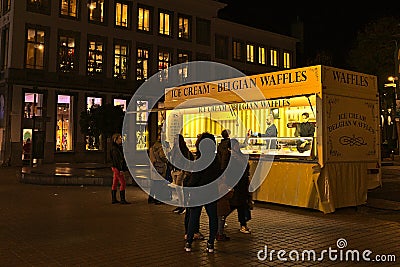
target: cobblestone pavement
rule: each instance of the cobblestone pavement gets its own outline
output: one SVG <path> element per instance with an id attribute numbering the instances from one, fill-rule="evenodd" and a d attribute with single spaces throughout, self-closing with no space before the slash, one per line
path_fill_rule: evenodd
<path id="1" fill-rule="evenodd" d="M 400 216 L 398 210 L 386 209 L 366 205 L 358 208 L 342 208 L 331 214 L 324 214 L 319 211 L 264 203 L 256 203 L 249 226 L 252 231 L 251 235 L 239 233 L 236 212 L 228 218 L 226 232 L 232 239 L 227 242 L 216 242 L 216 252 L 210 255 L 205 252 L 206 241 L 195 241 L 192 253 L 184 252 L 183 227 L 183 215 L 174 214 L 171 206 L 147 204 L 147 196 L 137 186 L 128 186 L 127 191 L 127 198 L 131 205 L 111 205 L 109 186 L 65 186 L 22 184 L 15 178 L 20 168 L 8 167 L 0 169 L 0 266 L 264 266 L 354 266 L 356 261 L 344 260 L 359 251 L 361 260 L 356 265 L 367 266 L 400 266 Z M 289 256 L 300 258 L 304 250 L 315 251 L 317 258 L 321 258 L 321 252 L 326 250 L 321 261 L 305 260 L 290 260 Z M 207 236 L 207 218 L 204 210 L 201 219 L 201 232 Z M 286 254 L 279 254 L 288 261 L 278 259 L 278 250 L 285 250 Z M 372 260 L 369 262 L 362 259 L 362 252 Z M 379 254 L 387 262 L 377 262 Z M 267 258 L 264 252 L 267 247 Z M 367 249 L 373 252 L 368 255 Z"/>

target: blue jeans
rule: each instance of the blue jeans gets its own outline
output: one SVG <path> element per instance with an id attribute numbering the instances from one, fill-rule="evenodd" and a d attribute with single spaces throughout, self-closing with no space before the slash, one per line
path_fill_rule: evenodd
<path id="1" fill-rule="evenodd" d="M 208 243 L 213 244 L 215 244 L 214 243 L 218 228 L 217 205 L 216 201 L 213 202 L 205 205 L 204 206 L 208 216 L 209 222 L 209 236 Z M 187 238 L 187 242 L 191 244 L 193 242 L 193 238 L 196 231 L 196 227 L 199 223 L 201 213 L 202 209 L 202 205 L 197 207 L 193 207 L 189 208 L 190 210 Z"/>

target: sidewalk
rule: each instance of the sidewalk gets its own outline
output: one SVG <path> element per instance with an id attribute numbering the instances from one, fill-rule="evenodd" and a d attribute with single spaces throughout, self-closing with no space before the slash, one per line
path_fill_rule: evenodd
<path id="1" fill-rule="evenodd" d="M 64 163 L 56 164 L 44 164 L 37 167 L 22 167 L 21 171 L 20 180 L 23 183 L 54 185 L 96 185 L 111 186 L 113 174 L 109 165 L 96 163 L 78 163 L 74 164 Z M 369 191 L 367 198 L 367 205 L 374 208 L 392 210 L 400 210 L 400 156 L 395 156 L 394 160 L 386 159 L 382 162 L 382 187 L 377 188 Z M 148 177 L 148 166 L 142 166 L 140 167 L 135 167 L 135 177 Z M 128 185 L 134 183 L 130 176 L 128 180 Z"/>
<path id="2" fill-rule="evenodd" d="M 85 186 L 38 185 L 20 183 L 16 177 L 20 172 L 20 168 L 0 168 L 0 260 L 0 266 L 261 266 L 352 266 L 357 263 L 351 260 L 330 259 L 326 253 L 320 262 L 312 259 L 283 261 L 277 258 L 277 251 L 282 250 L 296 252 L 315 251 L 320 258 L 321 252 L 330 248 L 338 250 L 339 245 L 344 255 L 347 250 L 372 251 L 371 258 L 378 256 L 385 258 L 386 262 L 367 262 L 361 259 L 359 264 L 363 266 L 400 266 L 400 213 L 391 211 L 389 216 L 373 209 L 358 209 L 350 208 L 338 209 L 334 214 L 324 214 L 318 211 L 265 203 L 256 203 L 249 226 L 253 233 L 245 235 L 239 232 L 236 212 L 228 218 L 226 232 L 232 239 L 227 242 L 216 242 L 214 255 L 205 254 L 206 241 L 195 241 L 192 253 L 186 253 L 183 248 L 184 244 L 183 236 L 184 232 L 183 216 L 172 213 L 173 206 L 147 204 L 147 195 L 136 186 L 128 186 L 127 191 L 127 200 L 133 203 L 129 205 L 111 205 L 110 187 L 97 185 Z M 200 231 L 208 237 L 208 223 L 206 213 L 202 212 Z M 265 257 L 265 247 L 273 258 Z"/>

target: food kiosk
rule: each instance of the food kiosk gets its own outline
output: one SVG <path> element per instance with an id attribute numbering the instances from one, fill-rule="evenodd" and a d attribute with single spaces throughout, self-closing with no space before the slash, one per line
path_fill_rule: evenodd
<path id="1" fill-rule="evenodd" d="M 189 147 L 193 149 L 197 134 L 207 131 L 220 138 L 222 129 L 230 129 L 231 138 L 237 138 L 242 144 L 242 152 L 249 155 L 252 179 L 250 187 L 255 201 L 275 203 L 320 210 L 325 213 L 333 213 L 337 208 L 362 205 L 367 201 L 367 190 L 381 186 L 379 114 L 379 102 L 376 76 L 320 65 L 308 67 L 187 85 L 165 89 L 166 127 L 166 138 L 172 143 L 173 136 L 178 133 L 183 134 Z M 296 129 L 302 122 L 303 113 L 308 113 L 310 122 L 315 126 L 314 136 L 309 137 L 296 136 Z M 267 126 L 266 117 L 272 113 L 279 134 L 275 137 L 260 137 L 256 133 L 265 133 Z M 271 143 L 272 138 L 276 145 L 273 149 L 267 145 Z"/>

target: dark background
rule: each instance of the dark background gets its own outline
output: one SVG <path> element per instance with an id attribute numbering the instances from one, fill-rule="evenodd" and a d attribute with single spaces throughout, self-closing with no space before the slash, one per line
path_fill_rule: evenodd
<path id="1" fill-rule="evenodd" d="M 311 3 L 283 1 L 264 1 L 248 0 L 242 1 L 223 0 L 219 1 L 229 5 L 220 11 L 218 17 L 250 26 L 286 35 L 291 35 L 290 25 L 297 20 L 303 21 L 304 25 L 304 49 L 306 57 L 314 57 L 317 52 L 322 51 L 327 51 L 332 54 L 334 67 L 345 67 L 345 62 L 348 52 L 351 48 L 355 40 L 358 31 L 362 30 L 366 24 L 379 18 L 387 16 L 400 17 L 400 1 L 394 1 L 387 3 L 380 1 L 375 1 L 371 3 L 349 1 L 345 2 L 325 1 Z"/>

